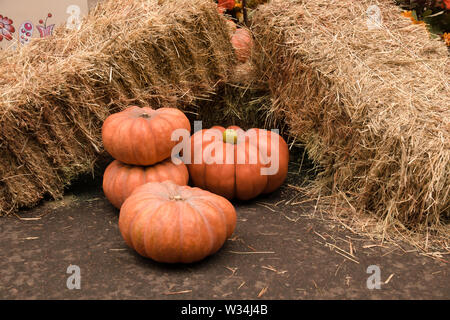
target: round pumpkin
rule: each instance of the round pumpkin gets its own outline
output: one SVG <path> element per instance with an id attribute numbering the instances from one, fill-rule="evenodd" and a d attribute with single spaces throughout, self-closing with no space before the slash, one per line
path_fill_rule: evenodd
<path id="1" fill-rule="evenodd" d="M 119 219 L 119 229 L 127 245 L 135 250 L 141 255 L 159 262 L 172 263 L 190 263 L 198 261 L 218 251 L 234 231 L 236 224 L 236 213 L 232 204 L 224 198 L 204 190 L 187 186 L 180 186 L 170 181 L 159 183 L 148 183 L 137 188 L 122 206 Z"/>
<path id="2" fill-rule="evenodd" d="M 182 163 L 176 165 L 169 159 L 152 166 L 138 166 L 128 165 L 116 160 L 111 163 L 105 170 L 103 178 L 103 189 L 107 198 L 115 207 L 119 209 L 123 203 L 137 187 L 149 182 L 162 182 L 166 180 L 170 180 L 180 185 L 187 185 L 189 178 L 187 167 Z"/>
<path id="3" fill-rule="evenodd" d="M 231 39 L 231 42 L 238 60 L 239 61 L 244 63 L 250 58 L 253 45 L 253 41 L 252 36 L 249 30 L 244 28 L 238 28 L 234 33 Z"/>
<path id="4" fill-rule="evenodd" d="M 142 107 L 132 106 L 120 112 L 110 115 L 105 121 L 102 127 L 102 137 L 104 146 L 107 152 L 114 158 L 126 164 L 146 166 L 152 165 L 170 157 L 172 149 L 179 141 L 172 141 L 171 136 L 175 129 L 185 129 L 190 132 L 191 127 L 189 121 L 183 112 L 175 108 L 162 108 L 155 110 L 149 107 Z"/>
<path id="5" fill-rule="evenodd" d="M 262 193 L 269 193 L 279 188 L 287 177 L 289 157 L 289 152 L 287 144 L 281 136 L 274 132 L 255 128 L 246 132 L 239 127 L 233 126 L 227 129 L 217 126 L 210 129 L 197 131 L 191 138 L 191 158 L 188 165 L 190 177 L 194 185 L 230 199 L 235 198 L 246 200 L 252 199 Z"/>

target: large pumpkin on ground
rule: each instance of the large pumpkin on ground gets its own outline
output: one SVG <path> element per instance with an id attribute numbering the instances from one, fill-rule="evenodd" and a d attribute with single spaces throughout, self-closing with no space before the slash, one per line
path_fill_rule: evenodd
<path id="1" fill-rule="evenodd" d="M 179 186 L 170 181 L 160 183 L 148 183 L 137 188 L 122 206 L 119 219 L 119 229 L 126 243 L 140 254 L 159 262 L 172 263 L 189 263 L 198 261 L 218 251 L 223 245 L 226 240 L 233 233 L 236 223 L 236 211 L 230 202 L 222 197 L 201 189 L 187 186 Z"/>
<path id="2" fill-rule="evenodd" d="M 123 203 L 132 193 L 137 187 L 150 182 L 162 182 L 166 180 L 170 180 L 180 185 L 187 185 L 189 178 L 188 170 L 183 163 L 176 165 L 170 159 L 164 161 L 152 166 L 134 166 L 125 164 L 117 160 L 113 161 L 105 170 L 103 178 L 103 189 L 105 194 L 108 199 L 115 207 L 119 209 Z"/>
<path id="3" fill-rule="evenodd" d="M 149 107 L 142 107 L 132 106 L 121 112 L 113 114 L 106 119 L 102 127 L 102 137 L 104 146 L 107 152 L 116 159 L 126 164 L 146 166 L 160 162 L 170 157 L 172 149 L 179 141 L 171 141 L 172 132 L 177 129 L 187 129 L 190 133 L 190 125 L 189 121 L 183 112 L 175 108 L 162 108 L 155 110 Z"/>
<path id="4" fill-rule="evenodd" d="M 251 129 L 246 132 L 238 127 L 232 126 L 227 129 L 217 126 L 210 129 L 197 131 L 190 139 L 191 151 L 188 167 L 190 176 L 194 185 L 230 199 L 235 198 L 246 200 L 252 199 L 262 193 L 270 193 L 280 187 L 286 178 L 288 170 L 289 154 L 288 146 L 282 137 L 274 132 L 261 129 Z"/>

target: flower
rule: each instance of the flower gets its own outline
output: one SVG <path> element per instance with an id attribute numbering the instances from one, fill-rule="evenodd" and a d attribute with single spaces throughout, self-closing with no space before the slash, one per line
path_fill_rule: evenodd
<path id="1" fill-rule="evenodd" d="M 241 0 L 237 0 L 235 4 L 235 8 L 237 8 L 241 9 L 243 6 L 242 1 Z"/>
<path id="2" fill-rule="evenodd" d="M 424 21 L 416 20 L 413 15 L 412 11 L 404 11 L 400 14 L 405 17 L 410 18 L 410 20 L 411 20 L 413 24 L 422 24 L 426 23 Z M 450 1 L 450 0 L 447 0 L 449 1 Z"/>
<path id="3" fill-rule="evenodd" d="M 443 0 L 444 6 L 445 4 L 446 9 L 449 9 L 450 11 L 450 0 Z"/>
<path id="4" fill-rule="evenodd" d="M 219 9 L 224 11 L 233 9 L 235 5 L 235 0 L 219 0 L 218 3 L 218 7 Z"/>
<path id="5" fill-rule="evenodd" d="M 446 45 L 450 47 L 450 33 L 444 33 L 443 36 L 442 35 L 444 42 L 445 40 Z"/>
<path id="6" fill-rule="evenodd" d="M 4 18 L 1 14 L 0 16 L 0 41 L 4 40 L 2 39 L 4 38 L 9 41 L 12 40 L 12 35 L 15 31 L 15 29 L 13 25 L 13 21 L 7 17 L 5 16 Z"/>
<path id="7" fill-rule="evenodd" d="M 404 11 L 400 14 L 405 17 L 410 18 L 412 17 L 412 11 Z"/>

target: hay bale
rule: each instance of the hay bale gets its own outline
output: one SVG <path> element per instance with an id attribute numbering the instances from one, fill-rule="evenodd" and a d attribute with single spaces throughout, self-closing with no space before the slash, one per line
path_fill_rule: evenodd
<path id="1" fill-rule="evenodd" d="M 370 0 L 355 1 L 351 0 L 312 1 L 300 0 L 275 0 L 270 4 L 261 7 L 254 13 L 252 30 L 257 41 L 253 60 L 262 80 L 271 92 L 273 104 L 270 111 L 281 121 L 288 121 L 290 136 L 305 145 L 309 155 L 322 170 L 315 185 L 319 187 L 321 194 L 330 193 L 346 199 L 357 212 L 371 212 L 382 218 L 384 226 L 401 225 L 411 228 L 441 224 L 450 217 L 450 92 L 449 88 L 450 60 L 444 44 L 438 40 L 432 40 L 424 26 L 412 24 L 400 15 L 401 10 L 389 0 L 375 1 L 382 13 L 382 28 L 368 28 L 367 9 L 375 3 Z"/>
<path id="2" fill-rule="evenodd" d="M 65 187 L 76 177 L 93 171 L 94 165 L 103 152 L 101 137 L 101 124 L 108 115 L 130 104 L 159 106 L 175 106 L 182 107 L 213 92 L 216 84 L 227 79 L 234 63 L 234 56 L 227 32 L 225 20 L 218 15 L 215 3 L 208 0 L 111 0 L 103 2 L 90 13 L 79 31 L 68 31 L 61 27 L 52 37 L 36 41 L 16 52 L 2 53 L 0 88 L 0 215 L 12 212 L 21 207 L 31 207 L 48 194 L 51 198 L 60 198 Z"/>

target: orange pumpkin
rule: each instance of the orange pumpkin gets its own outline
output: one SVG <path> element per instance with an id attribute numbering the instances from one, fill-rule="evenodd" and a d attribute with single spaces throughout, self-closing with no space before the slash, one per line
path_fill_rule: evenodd
<path id="1" fill-rule="evenodd" d="M 189 263 L 198 261 L 218 251 L 234 231 L 236 224 L 236 211 L 230 202 L 224 198 L 204 190 L 187 186 L 179 186 L 170 181 L 160 183 L 148 183 L 137 188 L 122 206 L 119 219 L 119 229 L 126 243 L 141 255 L 159 262 L 172 263 Z"/>
<path id="2" fill-rule="evenodd" d="M 145 166 L 152 165 L 170 157 L 172 148 L 180 141 L 172 141 L 171 136 L 174 130 L 179 129 L 187 129 L 190 133 L 190 125 L 189 121 L 183 112 L 175 108 L 162 108 L 154 110 L 149 107 L 142 107 L 132 106 L 121 112 L 109 116 L 105 121 L 102 127 L 102 137 L 104 146 L 106 150 L 111 156 L 120 161 L 127 164 Z"/>
<path id="3" fill-rule="evenodd" d="M 252 36 L 249 30 L 244 28 L 238 28 L 234 33 L 231 39 L 231 42 L 238 60 L 239 61 L 244 63 L 250 58 L 253 45 L 253 41 Z"/>
<path id="4" fill-rule="evenodd" d="M 113 161 L 106 169 L 103 178 L 103 189 L 107 198 L 115 207 L 119 209 L 123 203 L 137 187 L 149 182 L 162 182 L 166 180 L 170 180 L 180 185 L 187 185 L 189 178 L 187 167 L 182 163 L 176 165 L 169 159 L 152 166 L 142 167 L 144 166 L 134 166 L 125 164 L 117 160 Z"/>
<path id="5" fill-rule="evenodd" d="M 195 186 L 205 189 L 230 199 L 235 198 L 246 200 L 252 199 L 262 193 L 270 193 L 280 187 L 286 178 L 288 170 L 289 154 L 288 146 L 282 137 L 274 132 L 261 129 L 252 129 L 246 132 L 238 127 L 232 126 L 227 129 L 218 126 L 205 130 L 200 130 L 191 136 L 191 158 L 188 165 L 189 173 L 192 181 Z M 272 150 L 273 146 L 277 150 Z"/>

